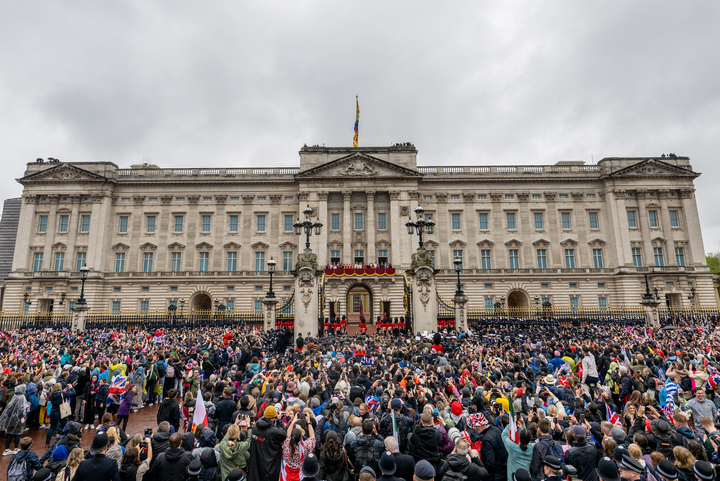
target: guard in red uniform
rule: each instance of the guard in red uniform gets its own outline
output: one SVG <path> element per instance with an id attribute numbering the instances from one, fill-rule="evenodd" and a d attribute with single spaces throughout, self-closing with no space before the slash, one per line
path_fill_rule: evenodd
<path id="1" fill-rule="evenodd" d="M 324 331 L 325 335 L 329 335 L 331 323 L 330 325 L 330 319 L 327 317 L 325 317 L 324 322 Z"/>
<path id="2" fill-rule="evenodd" d="M 361 334 L 367 334 L 367 325 L 364 316 L 360 316 L 359 326 Z"/>

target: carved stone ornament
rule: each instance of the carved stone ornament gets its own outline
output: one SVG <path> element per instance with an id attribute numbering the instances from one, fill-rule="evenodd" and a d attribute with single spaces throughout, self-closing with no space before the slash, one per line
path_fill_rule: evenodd
<path id="1" fill-rule="evenodd" d="M 305 287 L 312 286 L 314 277 L 312 273 L 306 270 L 302 273 L 301 273 L 299 277 L 300 285 L 301 287 Z"/>
<path id="2" fill-rule="evenodd" d="M 392 200 L 398 200 L 400 195 L 400 192 L 396 191 L 390 191 L 389 193 L 391 201 Z"/>
<path id="3" fill-rule="evenodd" d="M 686 189 L 682 189 L 684 190 L 680 190 L 680 195 L 682 199 L 691 199 L 693 195 L 694 190 Z"/>
<path id="4" fill-rule="evenodd" d="M 433 276 L 426 269 L 422 269 L 417 276 L 418 290 L 419 298 L 423 306 L 424 310 L 427 310 L 427 306 L 433 294 Z"/>
<path id="5" fill-rule="evenodd" d="M 417 252 L 413 253 L 411 257 L 411 261 L 410 272 L 413 272 L 420 267 L 428 267 L 433 269 L 433 261 L 432 256 L 429 251 L 428 251 L 423 248 L 418 248 Z"/>
<path id="6" fill-rule="evenodd" d="M 301 301 L 302 301 L 305 308 L 306 313 L 307 313 L 309 305 L 312 299 L 313 293 L 313 289 L 310 287 L 305 287 L 300 289 L 301 297 Z"/>
<path id="7" fill-rule="evenodd" d="M 522 202 L 526 202 L 529 198 L 529 193 L 525 192 L 521 192 L 523 193 L 517 193 L 517 198 Z"/>
<path id="8" fill-rule="evenodd" d="M 436 197 L 438 203 L 443 203 L 447 202 L 448 194 L 446 193 L 438 193 L 437 192 Z"/>
<path id="9" fill-rule="evenodd" d="M 313 273 L 317 273 L 319 269 L 318 265 L 317 256 L 311 249 L 305 249 L 303 253 L 299 254 L 295 267 L 292 273 L 296 275 L 303 268 L 311 268 Z"/>
<path id="10" fill-rule="evenodd" d="M 299 192 L 298 195 L 298 200 L 301 201 L 305 201 L 308 199 L 309 195 L 309 193 L 307 192 Z"/>
<path id="11" fill-rule="evenodd" d="M 419 196 L 419 193 L 416 191 L 409 191 L 408 193 L 411 200 L 418 200 Z"/>
<path id="12" fill-rule="evenodd" d="M 249 204 L 253 202 L 255 196 L 251 194 L 245 194 L 247 195 L 242 195 L 243 201 L 245 204 Z"/>
<path id="13" fill-rule="evenodd" d="M 377 174 L 376 169 L 371 165 L 358 159 L 351 162 L 344 168 L 339 171 L 339 175 L 350 176 L 372 176 Z"/>
<path id="14" fill-rule="evenodd" d="M 215 202 L 218 204 L 223 204 L 226 202 L 227 196 L 228 195 L 215 195 Z"/>
<path id="15" fill-rule="evenodd" d="M 132 197 L 134 205 L 139 205 L 143 204 L 144 200 L 145 200 L 146 196 L 140 195 L 135 195 Z"/>
<path id="16" fill-rule="evenodd" d="M 269 196 L 271 203 L 276 204 L 280 203 L 282 196 L 280 195 L 271 195 Z"/>
<path id="17" fill-rule="evenodd" d="M 410 214 L 410 207 L 408 206 L 400 206 L 400 215 L 403 217 L 409 216 Z"/>
<path id="18" fill-rule="evenodd" d="M 173 196 L 169 195 L 162 195 L 164 196 L 160 196 L 161 203 L 164 204 L 170 204 L 173 198 Z"/>
<path id="19" fill-rule="evenodd" d="M 494 202 L 497 202 L 501 200 L 502 198 L 502 194 L 500 193 L 490 193 L 491 200 Z"/>
<path id="20" fill-rule="evenodd" d="M 557 194 L 553 192 L 545 192 L 544 195 L 546 200 L 549 201 L 554 201 L 556 198 Z"/>
<path id="21" fill-rule="evenodd" d="M 585 194 L 581 192 L 575 192 L 570 194 L 572 195 L 572 196 L 575 201 L 581 201 L 585 198 Z"/>
<path id="22" fill-rule="evenodd" d="M 198 195 L 189 195 L 188 198 L 189 203 L 193 204 L 197 204 L 200 198 L 200 196 Z"/>

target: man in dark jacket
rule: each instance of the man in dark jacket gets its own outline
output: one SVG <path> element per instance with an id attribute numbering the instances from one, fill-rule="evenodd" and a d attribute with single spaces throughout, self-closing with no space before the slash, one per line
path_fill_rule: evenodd
<path id="1" fill-rule="evenodd" d="M 439 446 L 442 440 L 442 436 L 438 430 L 434 427 L 432 413 L 425 411 L 421 416 L 421 425 L 416 427 L 410 439 L 410 443 L 414 446 L 414 451 L 413 455 L 416 462 L 425 459 L 437 469 L 440 458 Z"/>
<path id="2" fill-rule="evenodd" d="M 223 430 L 226 426 L 236 421 L 231 418 L 236 409 L 236 403 L 232 400 L 232 395 L 234 391 L 234 387 L 227 386 L 223 389 L 222 400 L 217 405 L 215 411 L 215 417 L 217 420 L 217 437 L 222 440 L 223 436 Z"/>
<path id="3" fill-rule="evenodd" d="M 415 461 L 413 457 L 409 455 L 400 453 L 397 440 L 394 437 L 390 436 L 386 438 L 384 443 L 386 450 L 391 452 L 395 458 L 396 470 L 394 476 L 405 481 L 413 481 Z"/>
<path id="4" fill-rule="evenodd" d="M 596 453 L 593 441 L 588 442 L 587 432 L 582 426 L 574 425 L 565 433 L 567 444 L 572 447 L 565 452 L 565 460 L 566 464 L 570 464 L 578 469 L 578 478 L 583 481 L 599 481 L 595 467 L 596 463 Z"/>
<path id="5" fill-rule="evenodd" d="M 174 427 L 175 431 L 179 431 L 180 419 L 180 412 L 178 403 L 179 393 L 177 389 L 170 389 L 168 392 L 168 398 L 163 401 L 157 413 L 157 423 L 159 424 L 164 421 L 167 421 L 170 425 Z"/>
<path id="6" fill-rule="evenodd" d="M 507 476 L 507 452 L 505 448 L 501 437 L 502 431 L 495 425 L 491 425 L 483 415 L 480 426 L 474 428 L 481 434 L 481 460 L 488 472 L 490 480 L 499 481 L 505 481 Z"/>
<path id="7" fill-rule="evenodd" d="M 152 435 L 151 442 L 152 451 L 154 456 L 153 460 L 156 460 L 159 455 L 168 449 L 169 445 L 169 440 L 170 436 L 169 429 L 169 423 L 165 421 L 159 424 L 156 432 Z"/>
<path id="8" fill-rule="evenodd" d="M 383 440 L 377 433 L 377 426 L 375 420 L 371 419 L 367 419 L 362 422 L 362 433 L 350 446 L 349 455 L 354 464 L 356 464 L 359 450 L 366 451 L 371 448 L 374 453 L 374 465 L 369 466 L 374 469 L 378 468 L 377 464 L 385 448 Z M 356 465 L 356 474 L 359 473 L 361 466 Z"/>
<path id="9" fill-rule="evenodd" d="M 552 435 L 550 435 L 551 424 L 548 419 L 544 418 L 538 422 L 538 438 L 537 442 L 533 447 L 533 454 L 530 469 L 531 479 L 538 479 L 538 474 L 542 468 L 542 461 L 548 454 L 549 449 L 554 441 Z"/>
<path id="10" fill-rule="evenodd" d="M 451 454 L 447 456 L 447 460 L 443 464 L 439 471 L 435 481 L 441 481 L 445 475 L 449 470 L 465 475 L 466 481 L 483 481 L 489 476 L 487 471 L 478 457 L 473 457 L 472 462 L 468 460 L 468 455 L 470 451 L 469 443 L 463 439 L 457 441 L 455 449 Z"/>
<path id="11" fill-rule="evenodd" d="M 287 436 L 286 429 L 283 423 L 277 419 L 278 415 L 274 406 L 268 406 L 264 411 L 262 416 L 255 424 L 253 428 L 248 469 L 248 481 L 265 481 L 276 480 L 280 478 L 280 469 L 282 453 L 282 444 Z"/>
<path id="12" fill-rule="evenodd" d="M 158 456 L 153 468 L 153 478 L 159 481 L 173 481 L 185 479 L 187 467 L 194 458 L 190 453 L 185 451 L 180 447 L 182 443 L 182 437 L 180 433 L 173 433 L 169 439 L 169 446 L 166 451 Z"/>
<path id="13" fill-rule="evenodd" d="M 105 480 L 120 481 L 118 466 L 116 460 L 106 457 L 105 453 L 109 445 L 108 437 L 106 431 L 102 431 L 95 434 L 90 450 L 94 456 L 81 462 L 78 467 L 72 481 L 90 481 Z"/>

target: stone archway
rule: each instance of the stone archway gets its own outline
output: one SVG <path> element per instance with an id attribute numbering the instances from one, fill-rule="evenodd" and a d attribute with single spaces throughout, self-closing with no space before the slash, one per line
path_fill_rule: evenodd
<path id="1" fill-rule="evenodd" d="M 346 297 L 346 314 L 348 322 L 355 324 L 359 322 L 360 315 L 362 314 L 368 324 L 372 323 L 373 315 L 373 294 L 371 289 L 367 286 L 363 284 L 354 284 L 348 291 Z"/>
<path id="2" fill-rule="evenodd" d="M 529 307 L 529 298 L 525 292 L 518 290 L 516 290 L 509 293 L 507 300 L 507 304 L 508 308 Z"/>
<path id="3" fill-rule="evenodd" d="M 205 311 L 211 311 L 213 308 L 213 302 L 211 297 L 209 294 L 202 292 L 197 292 L 190 300 L 190 306 L 191 310 L 198 311 L 198 310 Z"/>

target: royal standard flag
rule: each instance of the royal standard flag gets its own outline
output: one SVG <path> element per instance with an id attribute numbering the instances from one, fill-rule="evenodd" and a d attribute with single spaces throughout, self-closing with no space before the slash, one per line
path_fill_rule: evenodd
<path id="1" fill-rule="evenodd" d="M 359 103 L 358 96 L 356 96 L 356 120 L 354 125 L 354 129 L 353 146 L 356 147 L 358 146 L 358 142 L 359 122 Z"/>

